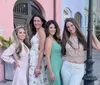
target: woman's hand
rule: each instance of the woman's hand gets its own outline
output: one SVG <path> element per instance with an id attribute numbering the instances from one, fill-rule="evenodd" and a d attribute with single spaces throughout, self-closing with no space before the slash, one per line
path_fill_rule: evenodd
<path id="1" fill-rule="evenodd" d="M 50 74 L 50 79 L 53 83 L 55 80 L 55 76 L 53 72 Z"/>
<path id="2" fill-rule="evenodd" d="M 40 75 L 40 68 L 36 68 L 34 72 L 36 78 L 37 77 Z"/>
<path id="3" fill-rule="evenodd" d="M 16 70 L 17 67 L 20 67 L 19 63 L 17 62 L 19 61 L 15 61 L 14 69 Z"/>

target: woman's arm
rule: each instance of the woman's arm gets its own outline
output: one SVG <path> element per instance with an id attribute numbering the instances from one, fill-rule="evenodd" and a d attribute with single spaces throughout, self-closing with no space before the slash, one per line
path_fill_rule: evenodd
<path id="1" fill-rule="evenodd" d="M 45 34 L 44 29 L 40 30 L 39 31 L 38 36 L 39 34 L 38 38 L 39 36 L 39 53 L 38 62 L 37 66 L 35 70 L 35 76 L 37 77 L 40 73 L 40 69 L 43 58 L 44 50 L 44 46 L 46 37 Z"/>
<path id="2" fill-rule="evenodd" d="M 50 58 L 52 46 L 52 40 L 48 38 L 46 40 L 46 44 L 45 48 L 46 52 L 46 60 L 48 68 L 50 75 L 51 82 L 52 81 L 56 80 L 55 79 L 54 72 L 53 74 L 52 67 L 50 62 Z"/>
<path id="3" fill-rule="evenodd" d="M 94 33 L 94 29 L 93 28 L 92 37 L 92 45 L 94 49 L 100 50 L 100 43 L 98 39 L 97 38 Z"/>
<path id="4" fill-rule="evenodd" d="M 44 30 L 41 30 L 39 33 L 39 55 L 38 64 L 40 68 L 43 58 L 44 50 L 45 38 L 46 40 L 46 38 Z"/>
<path id="5" fill-rule="evenodd" d="M 52 67 L 50 61 L 50 57 L 52 45 L 52 41 L 49 39 L 47 39 L 46 42 L 45 51 L 46 49 L 46 60 L 49 72 L 52 73 L 53 71 L 52 72 Z"/>
<path id="6" fill-rule="evenodd" d="M 11 64 L 15 62 L 15 61 L 12 57 L 12 56 L 15 52 L 15 44 L 13 43 L 2 53 L 1 58 L 2 59 L 6 62 L 11 63 Z"/>

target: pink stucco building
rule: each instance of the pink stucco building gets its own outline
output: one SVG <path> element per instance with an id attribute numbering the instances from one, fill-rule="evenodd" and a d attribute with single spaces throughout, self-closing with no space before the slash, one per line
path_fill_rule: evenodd
<path id="1" fill-rule="evenodd" d="M 13 25 L 14 21 L 13 10 L 15 6 L 15 3 L 18 2 L 18 3 L 16 4 L 25 2 L 29 3 L 27 2 L 31 1 L 33 5 L 37 6 L 38 8 L 41 12 L 44 17 L 45 15 L 46 20 L 48 20 L 53 19 L 57 21 L 60 27 L 61 27 L 61 0 L 0 0 L 0 35 L 4 36 L 6 39 L 7 39 L 12 36 L 12 32 L 14 28 Z M 1 59 L 0 60 L 0 81 L 4 80 L 4 74 L 5 74 L 4 70 L 4 66 Z M 1 54 L 1 49 L 0 51 L 0 56 Z"/>

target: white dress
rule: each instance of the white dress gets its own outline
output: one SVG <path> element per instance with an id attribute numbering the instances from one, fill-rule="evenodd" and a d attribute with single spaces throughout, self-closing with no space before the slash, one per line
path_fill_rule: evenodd
<path id="1" fill-rule="evenodd" d="M 12 64 L 15 62 L 15 59 L 18 60 L 18 63 L 20 67 L 18 67 L 15 69 L 14 70 L 14 75 L 12 85 L 28 85 L 28 66 L 29 54 L 29 50 L 27 46 L 23 43 L 21 41 L 22 49 L 22 50 L 20 54 L 21 57 L 19 61 L 18 59 L 18 55 L 17 57 L 15 50 L 16 51 L 15 47 L 16 49 L 16 44 L 14 43 L 11 44 L 3 53 L 1 57 L 4 61 Z M 25 51 L 24 46 L 27 48 L 27 52 Z"/>
<path id="2" fill-rule="evenodd" d="M 37 34 L 36 34 L 32 37 L 31 42 L 32 46 L 30 50 L 30 57 L 29 70 L 29 85 L 47 85 L 43 83 L 45 83 L 44 76 L 44 64 L 42 63 L 41 67 L 41 71 L 39 72 L 41 72 L 39 76 L 37 77 L 35 77 L 34 71 L 36 68 L 38 62 L 39 52 L 38 47 L 39 49 L 39 40 Z"/>

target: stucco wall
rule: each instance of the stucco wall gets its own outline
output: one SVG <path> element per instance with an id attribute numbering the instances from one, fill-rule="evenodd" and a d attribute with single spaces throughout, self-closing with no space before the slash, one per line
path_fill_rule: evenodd
<path id="1" fill-rule="evenodd" d="M 12 35 L 13 27 L 13 9 L 14 5 L 17 0 L 0 0 L 0 28 L 4 29 L 3 30 L 2 35 L 3 36 L 6 38 L 10 37 Z M 54 14 L 53 16 L 54 12 L 53 14 L 54 10 L 53 7 L 54 9 L 53 4 L 54 0 L 37 0 L 42 6 L 44 9 L 46 16 L 46 18 L 47 20 L 54 19 Z M 58 23 L 60 26 L 61 28 L 61 0 L 56 0 L 56 4 L 57 2 L 56 6 L 57 10 L 56 8 L 56 19 Z"/>
<path id="2" fill-rule="evenodd" d="M 54 0 L 37 0 L 43 7 L 46 13 L 46 17 L 47 21 L 51 19 L 54 19 Z M 56 0 L 56 20 L 58 23 L 61 28 L 61 0 Z"/>
<path id="3" fill-rule="evenodd" d="M 63 10 L 68 7 L 71 11 L 72 12 L 72 16 L 70 16 L 74 18 L 74 16 L 76 12 L 80 12 L 82 16 L 82 20 L 81 23 L 82 21 L 81 28 L 84 33 L 84 0 L 62 0 L 62 28 L 64 23 Z"/>
<path id="4" fill-rule="evenodd" d="M 13 27 L 13 8 L 15 0 L 0 0 L 0 26 L 2 29 L 2 35 L 6 38 L 10 37 L 12 35 Z"/>

